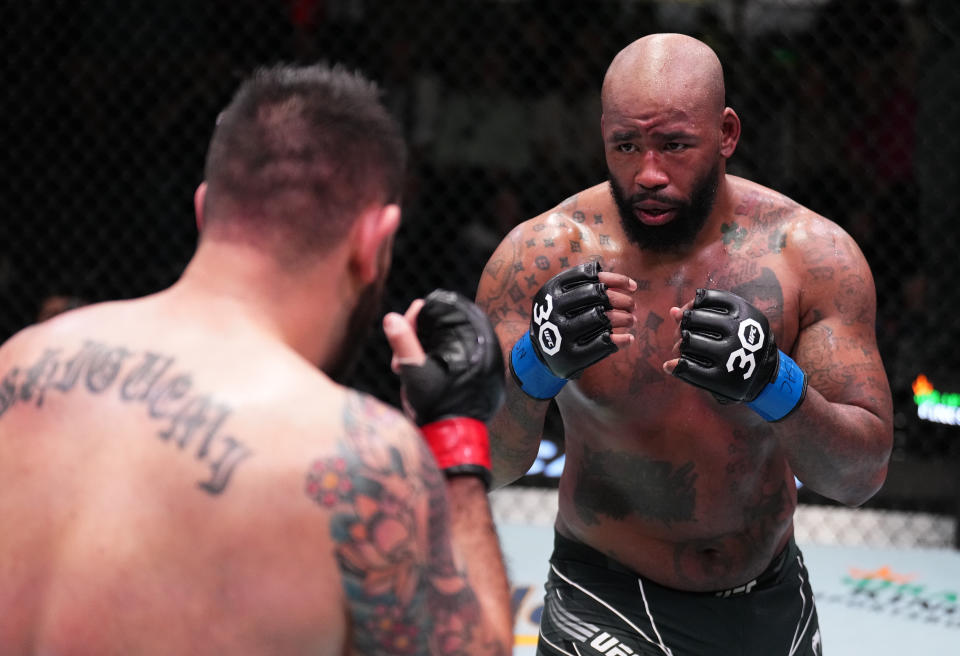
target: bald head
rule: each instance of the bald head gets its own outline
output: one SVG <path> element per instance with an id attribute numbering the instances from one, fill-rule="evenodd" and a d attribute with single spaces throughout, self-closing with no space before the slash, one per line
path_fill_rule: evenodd
<path id="1" fill-rule="evenodd" d="M 715 52 L 703 42 L 683 34 L 653 34 L 634 41 L 618 53 L 611 63 L 604 78 L 601 97 L 604 112 L 630 113 L 647 108 L 675 108 L 687 112 L 714 112 L 718 117 L 725 107 L 725 90 L 722 66 Z"/>

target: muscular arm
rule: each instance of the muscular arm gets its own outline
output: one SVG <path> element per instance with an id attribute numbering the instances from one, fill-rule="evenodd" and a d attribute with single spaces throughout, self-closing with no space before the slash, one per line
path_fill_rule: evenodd
<path id="1" fill-rule="evenodd" d="M 801 481 L 819 493 L 848 505 L 861 505 L 879 490 L 885 479 L 892 442 L 892 405 L 889 386 L 876 343 L 875 326 L 876 297 L 873 279 L 864 257 L 851 238 L 837 227 L 812 229 L 797 243 L 805 282 L 801 287 L 801 328 L 791 354 L 808 375 L 807 398 L 794 413 L 781 422 L 774 424 L 794 472 Z"/>
<path id="2" fill-rule="evenodd" d="M 524 244 L 529 239 L 537 241 L 533 236 L 525 238 L 525 233 L 532 232 L 533 225 L 525 224 L 512 231 L 504 240 L 491 257 L 484 270 L 479 284 L 476 301 L 488 316 L 494 326 L 504 352 L 505 362 L 509 363 L 511 350 L 515 342 L 529 330 L 531 300 L 538 288 L 549 278 L 538 268 L 528 272 L 529 247 Z M 524 394 L 512 379 L 508 366 L 505 403 L 499 412 L 489 423 L 491 459 L 494 489 L 508 484 L 524 475 L 536 458 L 549 402 L 536 400 Z"/>
<path id="3" fill-rule="evenodd" d="M 557 211 L 527 221 L 510 232 L 491 257 L 481 277 L 476 302 L 489 316 L 496 330 L 504 352 L 505 361 L 509 363 L 513 346 L 529 329 L 533 298 L 544 283 L 566 269 L 597 258 L 605 268 L 603 241 L 609 242 L 606 235 L 588 228 L 584 217 L 579 221 Z M 489 424 L 494 488 L 503 486 L 524 475 L 536 458 L 549 401 L 532 399 L 521 390 L 507 370 L 506 403 Z M 607 294 L 613 309 L 607 312 L 613 331 L 611 339 L 620 349 L 633 341 L 633 335 L 626 331 L 634 325 L 632 292 L 637 284 L 624 275 L 605 270 L 598 277 L 607 287 Z M 583 217 L 583 213 L 576 210 L 576 196 L 560 209 Z M 602 225 L 602 217 L 594 215 L 595 225 Z"/>
<path id="4" fill-rule="evenodd" d="M 445 481 L 416 430 L 396 413 L 365 396 L 351 393 L 344 410 L 344 435 L 340 456 L 316 461 L 307 476 L 306 493 L 330 512 L 330 533 L 340 570 L 354 650 L 363 654 L 471 654 L 509 655 L 512 637 L 508 586 L 483 484 L 472 476 Z"/>

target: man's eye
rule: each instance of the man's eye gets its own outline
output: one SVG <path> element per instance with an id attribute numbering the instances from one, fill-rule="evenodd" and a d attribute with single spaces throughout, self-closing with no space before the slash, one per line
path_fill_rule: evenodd
<path id="1" fill-rule="evenodd" d="M 635 152 L 636 148 L 634 144 L 630 143 L 617 144 L 616 148 L 619 152 L 628 153 Z"/>
<path id="2" fill-rule="evenodd" d="M 675 142 L 670 142 L 664 145 L 664 150 L 675 152 L 684 150 L 689 146 L 686 144 Z"/>

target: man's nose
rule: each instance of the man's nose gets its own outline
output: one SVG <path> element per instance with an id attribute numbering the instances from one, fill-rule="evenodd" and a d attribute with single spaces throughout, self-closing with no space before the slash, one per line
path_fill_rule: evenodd
<path id="1" fill-rule="evenodd" d="M 652 151 L 647 151 L 643 156 L 641 160 L 640 167 L 636 173 L 634 180 L 639 187 L 648 190 L 658 190 L 668 185 L 669 179 L 662 166 L 662 163 L 658 154 Z"/>

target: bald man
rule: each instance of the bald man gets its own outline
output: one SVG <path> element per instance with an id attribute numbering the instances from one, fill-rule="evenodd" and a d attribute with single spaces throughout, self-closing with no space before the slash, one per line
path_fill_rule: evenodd
<path id="1" fill-rule="evenodd" d="M 523 475 L 534 461 L 551 401 L 559 409 L 566 443 L 566 465 L 559 483 L 559 507 L 538 654 L 806 655 L 822 653 L 810 580 L 792 533 L 797 478 L 814 491 L 853 507 L 867 501 L 884 482 L 892 438 L 890 393 L 874 335 L 875 293 L 871 272 L 855 242 L 835 224 L 770 189 L 725 172 L 742 130 L 737 113 L 724 104 L 724 77 L 719 59 L 704 43 L 678 34 L 655 34 L 630 44 L 612 60 L 603 83 L 601 129 L 609 178 L 513 229 L 494 252 L 481 277 L 477 299 L 495 324 L 511 368 L 507 404 L 491 425 L 494 485 L 504 485 Z"/>
<path id="2" fill-rule="evenodd" d="M 508 654 L 512 643 L 508 587 L 486 498 L 485 420 L 502 399 L 503 363 L 492 329 L 472 302 L 440 293 L 384 321 L 421 432 L 398 412 L 337 382 L 376 311 L 400 214 L 405 154 L 398 127 L 381 104 L 376 85 L 339 67 L 263 69 L 246 81 L 217 121 L 195 207 L 201 233 L 198 249 L 178 283 L 146 298 L 90 306 L 63 314 L 13 336 L 0 350 L 0 650 L 4 656 L 132 655 Z"/>

